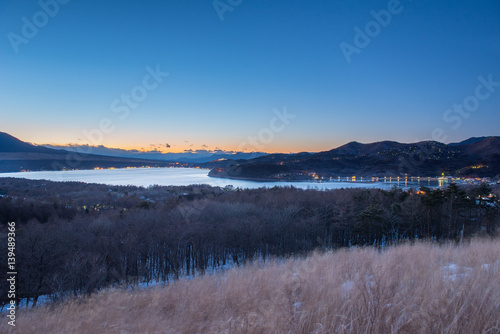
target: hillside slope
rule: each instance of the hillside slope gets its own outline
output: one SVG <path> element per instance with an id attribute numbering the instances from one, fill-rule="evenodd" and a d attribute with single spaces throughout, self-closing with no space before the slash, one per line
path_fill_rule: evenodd
<path id="1" fill-rule="evenodd" d="M 486 137 L 484 138 L 472 138 L 460 143 L 448 145 L 433 141 L 428 141 L 406 144 L 390 141 L 386 141 L 367 144 L 352 142 L 329 151 L 312 154 L 271 155 L 246 161 L 228 162 L 215 168 L 210 172 L 210 176 L 234 178 L 249 178 L 265 180 L 306 180 L 321 177 L 328 178 L 342 176 L 363 176 L 368 178 L 374 176 L 439 176 L 443 175 L 481 177 L 494 177 L 500 174 L 500 137 Z"/>
<path id="2" fill-rule="evenodd" d="M 144 166 L 153 167 L 182 166 L 191 166 L 188 163 L 176 164 L 172 162 L 115 157 L 88 154 L 52 149 L 41 146 L 36 146 L 22 141 L 4 132 L 0 132 L 0 172 L 18 172 L 24 170 L 58 170 L 108 168 L 140 167 Z"/>
<path id="3" fill-rule="evenodd" d="M 7 153 L 11 153 L 15 152 L 20 153 L 34 153 L 57 154 L 62 154 L 67 153 L 64 151 L 51 149 L 41 146 L 36 146 L 22 141 L 4 132 L 0 132 L 0 152 Z"/>
<path id="4" fill-rule="evenodd" d="M 403 245 L 381 252 L 373 248 L 346 250 L 313 255 L 303 259 L 293 259 L 278 264 L 272 261 L 265 264 L 258 263 L 229 271 L 223 275 L 218 274 L 189 280 L 182 280 L 164 287 L 159 286 L 140 291 L 111 290 L 81 301 L 70 301 L 54 307 L 46 307 L 18 313 L 17 333 L 211 333 L 450 333 L 497 333 L 500 326 L 500 282 L 499 267 L 500 241 L 476 241 L 462 246 L 442 246 L 430 244 Z"/>

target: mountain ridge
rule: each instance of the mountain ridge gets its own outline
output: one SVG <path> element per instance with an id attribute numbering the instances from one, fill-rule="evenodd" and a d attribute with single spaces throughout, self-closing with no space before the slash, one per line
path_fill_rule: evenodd
<path id="1" fill-rule="evenodd" d="M 250 159 L 233 159 L 219 158 L 213 161 L 191 162 L 167 161 L 86 154 L 34 145 L 24 142 L 4 132 L 0 132 L 0 172 L 28 170 L 50 170 L 134 167 L 199 167 L 211 169 L 209 175 L 214 177 L 265 180 L 307 180 L 357 175 L 369 177 L 374 176 L 437 176 L 442 175 L 469 176 L 487 176 L 494 177 L 500 174 L 500 136 L 473 137 L 458 143 L 446 144 L 434 141 L 424 141 L 408 144 L 387 140 L 371 143 L 350 142 L 330 150 L 315 153 L 303 152 L 291 154 L 278 153 L 265 155 Z"/>
<path id="2" fill-rule="evenodd" d="M 61 153 L 63 154 L 67 152 L 59 150 L 50 149 L 42 146 L 38 146 L 22 141 L 15 137 L 9 134 L 4 132 L 0 132 L 0 152 L 7 153 L 15 153 L 13 152 L 22 153 L 45 153 L 54 154 Z"/>
<path id="3" fill-rule="evenodd" d="M 190 164 L 159 161 L 144 159 L 138 159 L 95 155 L 48 148 L 46 147 L 34 145 L 24 142 L 13 136 L 4 132 L 0 132 L 0 172 L 16 172 L 28 170 L 34 171 L 43 170 L 60 170 L 83 169 L 106 168 L 143 167 L 162 167 L 185 166 L 191 166 Z"/>
<path id="4" fill-rule="evenodd" d="M 424 141 L 407 144 L 391 141 L 384 141 L 365 144 L 357 142 L 351 142 L 328 151 L 319 152 L 306 156 L 291 155 L 285 158 L 274 154 L 244 162 L 229 162 L 223 165 L 214 166 L 209 175 L 215 177 L 221 177 L 266 180 L 308 180 L 355 175 L 369 177 L 394 176 L 439 176 L 443 175 L 493 177 L 500 175 L 500 137 L 496 136 L 470 138 L 459 143 L 451 144 L 446 144 L 435 141 Z"/>

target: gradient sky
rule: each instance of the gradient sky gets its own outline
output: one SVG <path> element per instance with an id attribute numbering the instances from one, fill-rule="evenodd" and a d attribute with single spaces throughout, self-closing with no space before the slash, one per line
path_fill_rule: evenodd
<path id="1" fill-rule="evenodd" d="M 440 138 L 445 142 L 459 141 L 474 136 L 499 135 L 500 86 L 479 89 L 481 100 L 475 98 L 480 76 L 500 83 L 500 2 L 496 0 L 473 1 L 455 0 L 402 0 L 390 22 L 371 32 L 370 43 L 353 54 L 349 63 L 340 47 L 341 42 L 355 46 L 355 28 L 378 28 L 370 11 L 388 10 L 391 1 L 221 0 L 218 6 L 231 6 L 220 17 L 212 1 L 162 0 L 136 1 L 114 0 L 64 0 L 53 18 L 43 13 L 38 1 L 3 0 L 0 5 L 0 130 L 32 143 L 104 145 L 110 147 L 146 149 L 152 145 L 169 144 L 165 151 L 178 152 L 188 149 L 256 150 L 271 152 L 326 151 L 350 141 L 371 142 L 382 140 L 409 142 Z M 111 106 L 125 94 L 139 93 L 148 67 L 155 69 L 157 65 L 167 75 L 126 117 Z M 113 130 L 88 140 L 83 132 L 98 129 L 103 119 L 111 122 Z M 296 117 L 283 126 L 272 111 L 285 109 Z M 466 101 L 473 112 L 460 114 L 449 109 Z M 24 26 L 36 22 L 40 26 L 35 34 Z M 249 144 L 248 136 L 257 137 L 257 145 Z M 441 135 L 432 137 L 434 129 L 441 129 Z M 41 0 L 46 4 L 56 0 Z"/>

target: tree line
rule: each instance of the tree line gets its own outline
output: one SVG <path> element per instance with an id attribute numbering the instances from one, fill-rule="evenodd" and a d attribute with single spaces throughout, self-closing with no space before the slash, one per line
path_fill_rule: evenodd
<path id="1" fill-rule="evenodd" d="M 155 282 L 168 282 L 182 277 L 199 275 L 254 260 L 305 254 L 316 249 L 330 249 L 360 245 L 386 245 L 404 240 L 424 239 L 441 240 L 457 240 L 480 234 L 495 235 L 499 222 L 498 190 L 486 185 L 463 188 L 451 183 L 446 189 L 392 190 L 371 189 L 305 190 L 293 188 L 251 189 L 246 190 L 195 185 L 186 187 L 114 187 L 70 182 L 66 183 L 9 179 L 1 179 L 0 184 L 0 231 L 2 259 L 0 270 L 7 273 L 7 222 L 16 221 L 16 262 L 18 277 L 16 298 L 27 300 L 34 306 L 40 296 L 48 296 L 56 301 L 71 295 L 91 294 L 109 286 L 133 286 Z M 0 304 L 8 302 L 6 281 L 0 282 Z"/>

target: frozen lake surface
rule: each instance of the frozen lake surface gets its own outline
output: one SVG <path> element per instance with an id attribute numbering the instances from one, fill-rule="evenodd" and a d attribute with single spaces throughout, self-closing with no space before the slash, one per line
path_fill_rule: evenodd
<path id="1" fill-rule="evenodd" d="M 195 184 L 207 184 L 213 186 L 224 187 L 230 185 L 241 188 L 255 188 L 281 186 L 292 186 L 304 189 L 310 188 L 325 189 L 351 188 L 356 187 L 389 189 L 394 186 L 405 187 L 405 180 L 398 182 L 393 180 L 392 182 L 341 182 L 335 181 L 315 182 L 311 181 L 297 182 L 262 182 L 243 180 L 225 179 L 213 178 L 208 176 L 209 170 L 204 169 L 186 168 L 133 168 L 129 169 L 78 170 L 70 171 L 50 171 L 30 172 L 8 173 L 0 173 L 0 177 L 10 177 L 32 179 L 38 180 L 43 179 L 54 181 L 76 181 L 90 183 L 96 183 L 112 185 L 130 185 L 148 187 L 153 185 L 172 186 L 183 186 Z M 412 186 L 418 189 L 418 184 L 408 182 L 407 186 Z M 422 186 L 428 186 L 427 182 L 422 182 Z"/>

